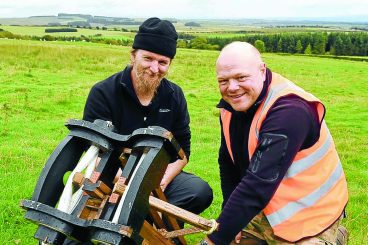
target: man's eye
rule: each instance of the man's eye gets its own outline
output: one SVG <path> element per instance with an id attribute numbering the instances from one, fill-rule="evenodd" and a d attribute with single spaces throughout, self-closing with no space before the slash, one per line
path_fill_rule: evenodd
<path id="1" fill-rule="evenodd" d="M 220 85 L 226 85 L 227 84 L 227 80 L 220 80 L 218 81 Z"/>

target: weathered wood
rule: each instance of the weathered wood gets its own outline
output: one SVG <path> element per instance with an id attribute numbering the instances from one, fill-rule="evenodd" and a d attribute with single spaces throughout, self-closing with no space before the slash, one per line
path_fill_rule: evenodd
<path id="1" fill-rule="evenodd" d="M 166 216 L 167 220 L 172 228 L 172 229 L 177 230 L 181 229 L 176 219 L 170 216 Z M 166 197 L 161 189 L 162 188 L 158 188 L 154 190 L 153 193 L 156 197 L 165 202 L 168 202 L 166 198 Z M 179 241 L 184 245 L 186 245 L 187 244 L 185 238 L 182 236 L 178 236 Z"/>
<path id="2" fill-rule="evenodd" d="M 154 224 L 155 225 L 157 229 L 166 229 L 166 227 L 161 217 L 157 211 L 150 208 L 149 212 L 150 216 L 153 220 Z"/>
<path id="3" fill-rule="evenodd" d="M 181 236 L 185 236 L 186 235 L 198 233 L 203 231 L 202 229 L 195 227 L 189 227 L 191 228 L 187 228 L 173 231 L 168 231 L 164 229 L 159 229 L 158 232 L 166 238 L 172 238 Z"/>
<path id="4" fill-rule="evenodd" d="M 178 219 L 206 231 L 212 230 L 211 229 L 213 225 L 211 221 L 201 217 L 201 216 L 197 215 L 164 201 L 152 196 L 150 196 L 149 199 L 149 203 L 152 208 L 157 210 L 165 214 L 173 216 Z"/>
<path id="5" fill-rule="evenodd" d="M 103 209 L 109 197 L 111 190 L 108 186 L 101 181 L 93 182 L 89 179 L 84 177 L 84 173 L 76 172 L 73 177 L 73 183 L 81 188 L 84 192 L 83 196 L 85 197 L 87 195 L 89 196 L 82 208 L 80 210 L 78 217 L 84 219 L 88 220 L 99 219 Z"/>
<path id="6" fill-rule="evenodd" d="M 73 184 L 75 184 L 79 186 L 80 187 L 81 187 L 85 179 L 84 176 L 85 175 L 79 172 L 76 172 L 73 177 Z"/>
<path id="7" fill-rule="evenodd" d="M 173 245 L 173 243 L 169 240 L 164 237 L 155 229 L 146 221 L 144 221 L 143 225 L 140 231 L 140 237 L 141 235 L 144 239 L 144 241 L 143 243 L 149 245 L 156 245 L 160 244 L 165 245 Z"/>
<path id="8" fill-rule="evenodd" d="M 124 148 L 123 147 L 122 152 L 119 157 L 119 159 L 121 163 L 122 167 L 126 167 L 125 166 L 128 160 L 129 156 L 131 153 L 131 149 L 129 148 Z"/>
<path id="9" fill-rule="evenodd" d="M 166 229 L 171 232 L 177 230 L 175 234 L 182 232 L 176 220 L 176 212 L 159 202 L 159 207 L 150 207 L 150 194 L 154 188 L 159 188 L 159 184 L 169 161 L 174 157 L 185 158 L 184 153 L 171 133 L 160 127 L 150 127 L 135 130 L 131 135 L 121 135 L 114 132 L 114 127 L 108 122 L 97 120 L 93 123 L 81 120 L 72 120 L 67 123 L 67 127 L 71 130 L 69 134 L 58 146 L 47 161 L 37 183 L 32 199 L 35 207 L 23 205 L 27 211 L 25 217 L 39 224 L 37 239 L 49 243 L 61 244 L 66 238 L 75 240 L 82 243 L 89 242 L 108 244 L 157 244 L 172 245 L 170 238 L 165 238 L 156 228 Z M 80 188 L 72 201 L 73 209 L 70 213 L 65 213 L 55 208 L 64 188 L 63 177 L 65 173 L 73 170 L 73 184 Z M 91 145 L 98 150 L 95 153 L 98 162 L 93 170 L 92 175 L 87 177 L 83 175 L 82 170 L 74 170 L 85 149 Z M 166 203 L 167 201 L 160 188 L 154 193 Z M 154 220 L 154 225 L 149 224 L 145 219 L 150 211 Z M 181 244 L 186 245 L 184 237 L 179 237 Z M 93 169 L 88 169 L 89 174 Z"/>

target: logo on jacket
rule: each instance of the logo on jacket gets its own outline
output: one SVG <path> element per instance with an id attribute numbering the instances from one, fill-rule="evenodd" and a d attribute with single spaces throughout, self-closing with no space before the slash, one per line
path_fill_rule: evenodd
<path id="1" fill-rule="evenodd" d="M 159 112 L 170 112 L 170 109 L 161 109 L 160 107 Z"/>

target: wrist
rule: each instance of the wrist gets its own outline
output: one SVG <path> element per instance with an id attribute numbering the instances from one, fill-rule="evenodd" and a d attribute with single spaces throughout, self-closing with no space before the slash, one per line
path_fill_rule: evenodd
<path id="1" fill-rule="evenodd" d="M 209 243 L 204 239 L 202 239 L 199 244 L 200 245 L 209 245 Z"/>
<path id="2" fill-rule="evenodd" d="M 199 245 L 214 245 L 214 243 L 210 240 L 208 239 L 210 238 L 206 237 L 200 241 Z"/>

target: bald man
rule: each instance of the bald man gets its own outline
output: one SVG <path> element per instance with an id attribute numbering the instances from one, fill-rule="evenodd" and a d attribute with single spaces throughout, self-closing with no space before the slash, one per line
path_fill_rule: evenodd
<path id="1" fill-rule="evenodd" d="M 218 84 L 222 98 L 218 105 L 221 111 L 220 121 L 221 125 L 221 144 L 218 158 L 223 198 L 222 212 L 217 220 L 220 228 L 200 242 L 200 244 L 228 244 L 232 242 L 244 244 L 336 244 L 338 232 L 345 231 L 339 224 L 348 200 L 347 183 L 333 140 L 324 121 L 325 107 L 318 98 L 298 87 L 290 81 L 267 68 L 258 51 L 250 43 L 235 42 L 224 47 L 219 56 L 216 65 Z M 340 244 L 345 242 L 339 239 Z"/>

